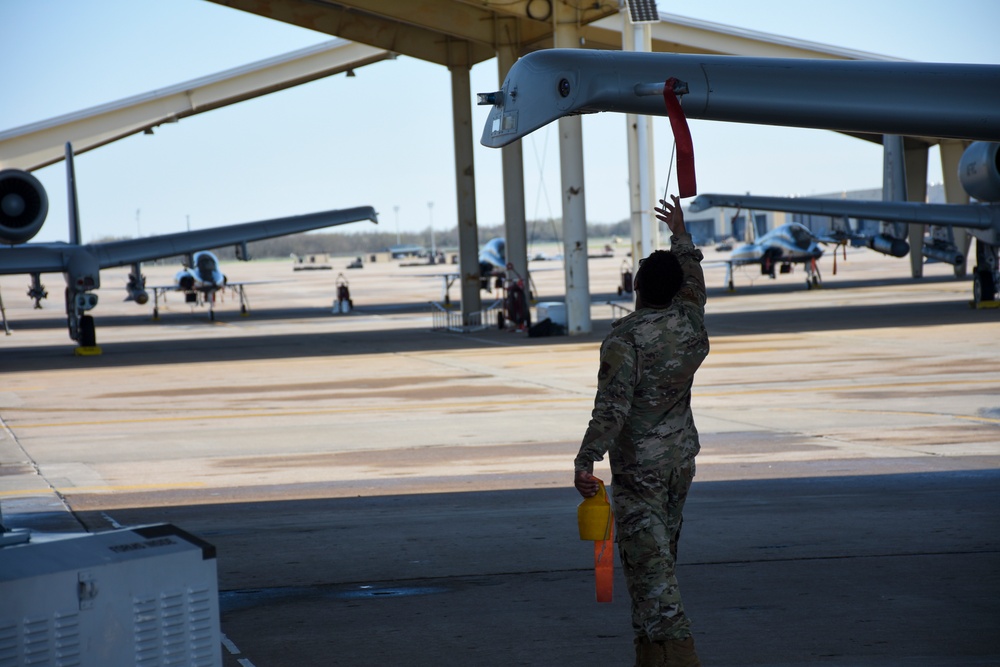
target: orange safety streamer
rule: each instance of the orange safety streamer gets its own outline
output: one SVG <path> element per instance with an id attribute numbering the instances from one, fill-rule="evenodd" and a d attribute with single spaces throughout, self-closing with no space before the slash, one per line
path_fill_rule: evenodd
<path id="1" fill-rule="evenodd" d="M 677 147 L 677 179 L 680 199 L 695 196 L 697 192 L 694 159 L 693 143 L 683 110 L 674 91 L 675 85 L 680 83 L 676 78 L 672 77 L 665 81 L 663 94 L 672 130 Z"/>
<path id="2" fill-rule="evenodd" d="M 613 521 L 609 531 L 609 539 L 594 542 L 594 551 L 596 594 L 597 602 L 612 602 L 613 592 L 614 533 Z"/>

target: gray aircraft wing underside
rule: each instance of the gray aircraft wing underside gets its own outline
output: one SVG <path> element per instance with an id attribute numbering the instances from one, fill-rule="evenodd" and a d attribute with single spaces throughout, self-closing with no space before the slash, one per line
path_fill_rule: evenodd
<path id="1" fill-rule="evenodd" d="M 664 82 L 671 77 L 681 82 L 683 109 L 688 118 L 864 133 L 1000 141 L 1000 65 L 821 60 L 562 49 L 546 49 L 521 57 L 510 69 L 500 91 L 480 94 L 479 104 L 492 106 L 480 143 L 489 147 L 502 147 L 565 115 L 605 111 L 667 116 L 663 95 Z"/>
<path id="2" fill-rule="evenodd" d="M 91 244 L 87 246 L 97 258 L 101 268 L 114 267 L 213 248 L 288 235 L 364 220 L 378 223 L 374 207 L 364 206 L 347 209 L 341 209 L 214 228 L 169 234 L 138 239 Z"/>
<path id="3" fill-rule="evenodd" d="M 988 204 L 931 204 L 919 202 L 899 202 L 780 197 L 721 194 L 701 194 L 692 201 L 691 210 L 697 212 L 713 207 L 724 207 L 787 212 L 834 217 L 843 217 L 944 226 L 966 227 L 971 229 L 1000 231 L 1000 206 Z"/>
<path id="4" fill-rule="evenodd" d="M 182 232 L 136 239 L 79 245 L 61 242 L 28 244 L 0 249 L 0 274 L 41 273 L 57 273 L 69 270 L 76 256 L 96 258 L 101 269 L 121 266 L 213 248 L 282 236 L 364 220 L 378 221 L 374 207 L 363 206 L 207 229 Z"/>
<path id="5" fill-rule="evenodd" d="M 0 274 L 51 273 L 63 272 L 67 267 L 71 257 L 81 246 L 58 242 L 56 243 L 41 243 L 22 246 L 16 246 L 0 249 Z"/>

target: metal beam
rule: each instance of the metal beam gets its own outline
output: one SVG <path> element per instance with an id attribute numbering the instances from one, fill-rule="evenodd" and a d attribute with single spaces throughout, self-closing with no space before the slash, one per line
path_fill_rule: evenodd
<path id="1" fill-rule="evenodd" d="M 323 5 L 349 7 L 356 11 L 376 16 L 384 20 L 425 29 L 451 38 L 475 42 L 495 49 L 497 44 L 497 33 L 494 23 L 498 21 L 516 21 L 522 38 L 530 43 L 549 36 L 552 27 L 546 22 L 529 19 L 524 12 L 525 2 L 519 6 L 493 5 L 489 2 L 457 2 L 453 0 L 410 0 L 403 2 L 396 0 L 339 0 L 335 2 L 324 0 Z"/>
<path id="2" fill-rule="evenodd" d="M 949 204 L 963 205 L 969 203 L 970 198 L 961 185 L 958 166 L 962 156 L 969 143 L 961 141 L 946 140 L 940 142 L 939 146 L 945 201 Z M 967 229 L 957 227 L 952 229 L 952 238 L 959 252 L 963 253 L 965 260 L 954 268 L 955 275 L 960 278 L 965 276 L 967 272 L 968 259 L 972 236 Z"/>
<path id="3" fill-rule="evenodd" d="M 524 195 L 524 175 L 522 142 L 517 141 L 501 149 L 504 207 L 505 244 L 507 260 L 513 267 L 516 274 L 525 280 L 525 294 L 529 293 L 531 287 L 527 254 L 527 237 Z M 508 47 L 501 47 L 498 53 L 498 76 L 501 83 L 517 57 L 515 49 L 512 45 Z"/>
<path id="4" fill-rule="evenodd" d="M 146 131 L 159 125 L 329 76 L 393 57 L 391 52 L 338 39 L 166 88 L 9 130 L 0 133 L 0 168 L 15 168 L 31 171 L 63 160 L 66 141 L 73 143 L 76 155 L 136 133 Z"/>
<path id="5" fill-rule="evenodd" d="M 911 141 L 904 141 L 903 158 L 905 165 L 906 193 L 906 200 L 912 202 L 926 202 L 927 189 L 928 155 L 928 145 L 922 142 Z M 911 274 L 915 279 L 923 276 L 923 241 L 925 230 L 925 225 L 912 223 L 907 226 L 911 249 L 910 254 Z"/>
<path id="6" fill-rule="evenodd" d="M 216 3 L 293 25 L 342 38 L 442 65 L 449 65 L 449 36 L 442 30 L 428 28 L 385 17 L 368 11 L 347 6 L 343 3 L 325 2 L 318 0 L 210 0 Z M 470 49 L 471 64 L 475 64 L 493 58 L 496 53 L 491 45 L 476 43 Z M 406 7 L 408 3 L 395 3 L 400 7 Z"/>
<path id="7" fill-rule="evenodd" d="M 573 335 L 588 334 L 592 330 L 590 307 L 588 254 L 584 184 L 582 121 L 579 115 L 561 117 L 558 123 L 559 127 L 564 249 L 565 297 L 568 334 Z M 553 18 L 556 44 L 565 47 L 579 45 L 579 28 L 574 9 L 559 4 Z"/>
<path id="8" fill-rule="evenodd" d="M 793 58 L 890 61 L 901 60 L 883 55 L 848 49 L 700 20 L 660 11 L 660 21 L 651 25 L 652 37 L 652 51 L 667 53 L 708 54 Z M 623 28 L 617 19 L 606 18 L 584 25 L 580 31 L 588 48 L 618 49 L 621 42 L 619 34 Z"/>
<path id="9" fill-rule="evenodd" d="M 478 263 L 478 232 L 476 210 L 473 147 L 474 141 L 472 122 L 470 72 L 468 67 L 451 67 L 451 75 L 456 185 L 461 282 L 461 304 L 463 327 L 480 323 L 473 321 L 472 315 L 481 311 L 480 278 Z"/>

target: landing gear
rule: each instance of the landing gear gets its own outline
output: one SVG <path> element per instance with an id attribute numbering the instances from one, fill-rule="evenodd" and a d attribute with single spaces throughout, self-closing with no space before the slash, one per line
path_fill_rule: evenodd
<path id="1" fill-rule="evenodd" d="M 93 317 L 84 313 L 95 307 L 98 301 L 97 295 L 91 292 L 77 292 L 73 290 L 66 289 L 66 300 L 67 320 L 70 338 L 78 343 L 76 354 L 81 355 L 97 355 L 102 352 L 96 343 L 96 331 Z"/>
<path id="2" fill-rule="evenodd" d="M 806 280 L 806 285 L 807 289 L 819 288 L 821 283 L 821 277 L 818 265 L 815 259 L 812 259 L 805 263 L 807 273 Z"/>
<path id="3" fill-rule="evenodd" d="M 94 320 L 92 316 L 88 315 L 84 315 L 80 317 L 79 328 L 79 343 L 81 347 L 90 348 L 96 347 L 96 333 Z"/>
<path id="4" fill-rule="evenodd" d="M 976 247 L 977 264 L 974 269 L 973 282 L 973 301 L 972 306 L 978 308 L 987 303 L 995 303 L 998 298 L 998 286 L 1000 286 L 1000 262 L 998 258 L 1000 254 L 1000 246 L 989 244 L 977 238 Z"/>
<path id="5" fill-rule="evenodd" d="M 237 284 L 236 287 L 239 296 L 240 302 L 240 310 L 241 316 L 248 316 L 249 312 L 249 305 L 244 288 L 243 284 Z"/>

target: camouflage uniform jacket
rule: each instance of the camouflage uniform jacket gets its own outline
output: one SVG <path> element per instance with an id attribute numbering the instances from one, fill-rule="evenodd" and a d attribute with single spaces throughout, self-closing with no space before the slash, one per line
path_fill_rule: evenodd
<path id="1" fill-rule="evenodd" d="M 615 322 L 601 347 L 598 386 L 592 417 L 575 461 L 575 470 L 586 469 L 610 451 L 612 473 L 617 478 L 624 475 L 634 478 L 671 469 L 694 458 L 700 446 L 690 406 L 693 376 L 709 352 L 708 336 L 704 325 L 705 283 L 700 262 L 704 255 L 693 246 L 690 234 L 672 237 L 672 248 L 684 272 L 684 282 L 670 305 L 664 308 L 642 308 Z"/>

